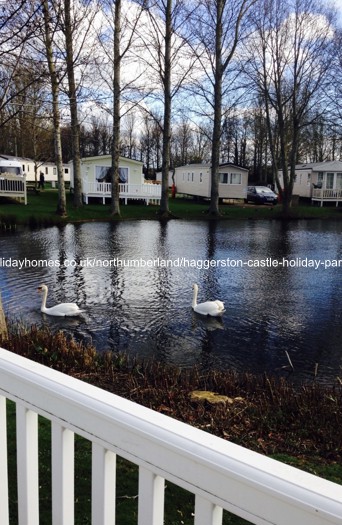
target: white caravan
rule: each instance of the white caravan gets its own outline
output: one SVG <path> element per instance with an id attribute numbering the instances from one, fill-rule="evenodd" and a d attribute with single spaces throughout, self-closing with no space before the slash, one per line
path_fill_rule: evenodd
<path id="1" fill-rule="evenodd" d="M 22 164 L 16 160 L 11 160 L 4 156 L 0 156 L 0 175 L 2 176 L 6 174 L 15 175 L 22 177 L 25 175 L 22 168 Z"/>

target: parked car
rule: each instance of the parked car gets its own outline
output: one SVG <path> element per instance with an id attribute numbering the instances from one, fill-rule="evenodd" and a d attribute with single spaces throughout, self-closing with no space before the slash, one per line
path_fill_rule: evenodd
<path id="1" fill-rule="evenodd" d="M 247 191 L 247 197 L 246 202 L 253 202 L 257 204 L 277 204 L 278 200 L 277 194 L 274 193 L 270 188 L 263 186 L 248 186 Z"/>

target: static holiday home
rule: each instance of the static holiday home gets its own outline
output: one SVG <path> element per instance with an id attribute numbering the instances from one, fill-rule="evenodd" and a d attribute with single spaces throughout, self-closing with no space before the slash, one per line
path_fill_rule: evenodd
<path id="1" fill-rule="evenodd" d="M 206 198 L 210 198 L 211 192 L 211 166 L 208 164 L 190 164 L 176 168 L 175 175 L 177 193 L 179 193 Z M 219 165 L 219 197 L 223 199 L 246 199 L 247 194 L 248 176 L 248 169 L 229 163 Z"/>
<path id="2" fill-rule="evenodd" d="M 57 174 L 57 168 L 55 163 L 49 162 L 37 162 L 35 167 L 35 162 L 30 159 L 21 159 L 22 164 L 26 175 L 26 180 L 29 182 L 35 182 L 35 169 L 37 172 L 37 181 L 39 182 L 41 172 L 44 176 L 45 182 L 51 182 L 53 186 L 57 183 L 58 179 Z M 70 169 L 68 165 L 63 165 L 64 181 L 69 183 L 70 179 Z"/>
<path id="3" fill-rule="evenodd" d="M 338 206 L 339 202 L 342 202 L 342 161 L 330 161 L 330 162 L 299 164 L 296 166 L 295 173 L 296 175 L 293 190 L 293 195 L 297 195 L 300 197 L 311 199 L 312 202 L 318 202 L 322 207 L 324 203 L 333 202 Z M 283 180 L 282 171 L 279 171 L 279 178 L 281 186 L 283 186 Z"/>
<path id="4" fill-rule="evenodd" d="M 1 155 L 0 158 L 3 159 L 7 159 L 20 164 L 23 172 L 26 176 L 26 182 L 35 182 L 35 171 L 37 174 L 37 181 L 39 183 L 40 173 L 43 173 L 45 182 L 57 183 L 57 169 L 55 163 L 49 162 L 35 161 L 29 158 L 23 157 L 17 157 L 6 155 Z M 70 170 L 68 165 L 64 165 L 63 168 L 65 181 L 70 181 Z"/>
<path id="5" fill-rule="evenodd" d="M 138 161 L 123 157 L 120 157 L 119 164 L 119 194 L 121 199 L 122 197 L 127 205 L 128 199 L 142 199 L 148 204 L 151 202 L 160 201 L 161 193 L 161 188 L 159 185 L 151 184 L 145 181 L 143 173 L 143 163 Z M 90 197 L 97 197 L 101 198 L 104 205 L 106 199 L 111 197 L 111 155 L 104 155 L 102 156 L 90 157 L 81 159 L 81 171 L 83 200 L 87 204 Z M 69 163 L 71 170 L 71 185 L 73 188 L 73 176 L 72 163 Z"/>

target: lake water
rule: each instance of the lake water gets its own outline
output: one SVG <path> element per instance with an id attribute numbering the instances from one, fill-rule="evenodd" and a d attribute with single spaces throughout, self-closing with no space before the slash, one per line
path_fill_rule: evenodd
<path id="1" fill-rule="evenodd" d="M 291 377 L 296 380 L 311 380 L 318 362 L 318 382 L 333 383 L 337 376 L 342 377 L 342 350 L 341 295 L 342 249 L 341 222 L 305 221 L 285 223 L 274 221 L 223 221 L 203 222 L 171 221 L 165 225 L 150 221 L 112 223 L 92 223 L 0 234 L 0 279 L 2 299 L 7 316 L 29 324 L 44 324 L 67 331 L 79 339 L 94 343 L 99 351 L 111 349 L 186 367 L 196 364 L 205 368 L 210 367 L 282 374 L 288 374 L 288 354 L 294 367 Z M 49 285 L 48 306 L 61 302 L 77 302 L 84 312 L 80 318 L 55 318 L 41 314 L 37 286 L 42 283 Z M 225 303 L 226 311 L 221 319 L 200 317 L 191 310 L 192 286 L 195 281 L 199 286 L 199 302 L 217 298 Z"/>

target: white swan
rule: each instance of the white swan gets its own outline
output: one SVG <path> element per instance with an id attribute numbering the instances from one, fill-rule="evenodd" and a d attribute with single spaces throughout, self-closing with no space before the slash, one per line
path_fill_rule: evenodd
<path id="1" fill-rule="evenodd" d="M 46 301 L 48 292 L 48 288 L 45 284 L 38 286 L 38 292 L 42 292 L 43 294 L 42 300 L 41 311 L 46 314 L 54 316 L 75 316 L 81 314 L 83 311 L 79 308 L 77 304 L 73 303 L 61 303 L 52 307 L 48 308 L 46 306 Z"/>
<path id="2" fill-rule="evenodd" d="M 222 315 L 225 311 L 224 304 L 222 301 L 218 300 L 212 301 L 208 301 L 203 303 L 197 304 L 198 286 L 197 284 L 193 284 L 193 288 L 194 292 L 193 295 L 192 307 L 194 311 L 202 315 L 211 316 L 218 316 Z"/>

